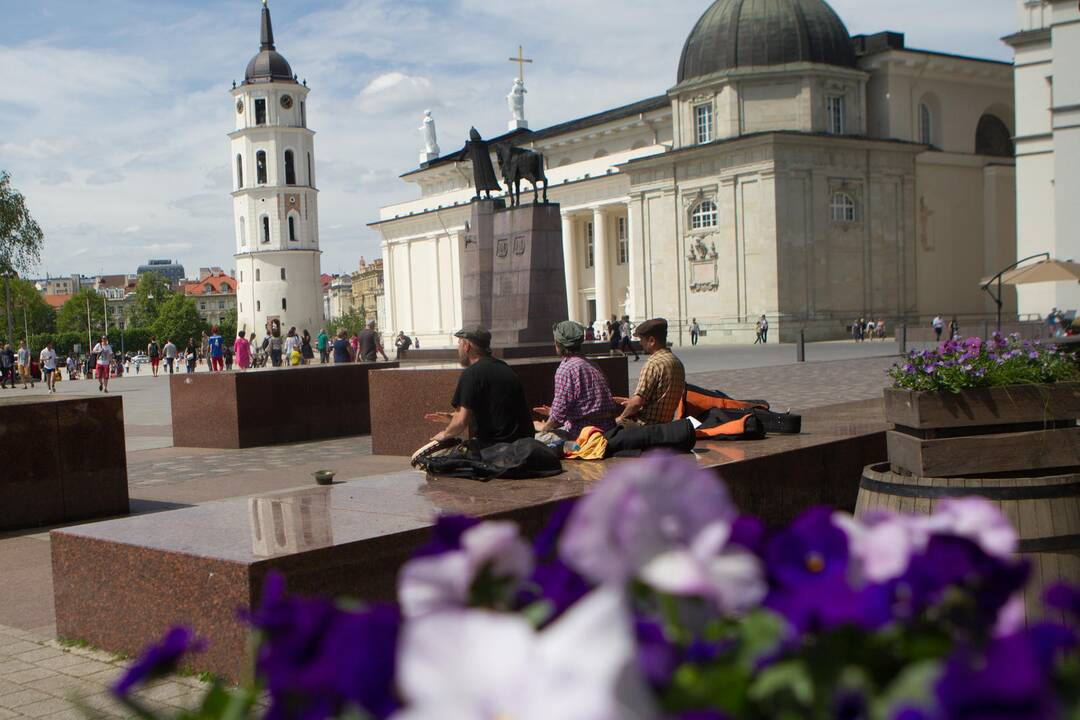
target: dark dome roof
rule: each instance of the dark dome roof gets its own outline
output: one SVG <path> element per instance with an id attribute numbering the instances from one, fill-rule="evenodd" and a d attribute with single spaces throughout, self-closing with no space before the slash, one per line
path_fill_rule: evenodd
<path id="1" fill-rule="evenodd" d="M 245 74 L 245 83 L 282 81 L 295 82 L 291 67 L 285 57 L 276 51 L 274 41 L 270 12 L 264 1 L 261 19 L 261 38 L 260 51 L 248 64 Z"/>
<path id="2" fill-rule="evenodd" d="M 850 36 L 842 20 L 824 0 L 716 0 L 701 17 L 688 37 L 682 53 L 678 73 L 678 83 L 718 72 L 742 67 L 771 66 L 799 62 L 806 62 L 847 67 L 855 67 L 855 55 Z"/>

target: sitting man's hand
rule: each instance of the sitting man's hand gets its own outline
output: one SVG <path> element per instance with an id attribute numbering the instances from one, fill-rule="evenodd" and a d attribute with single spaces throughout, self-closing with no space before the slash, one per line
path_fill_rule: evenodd
<path id="1" fill-rule="evenodd" d="M 448 412 L 433 412 L 424 415 L 425 420 L 432 422 L 445 423 L 449 422 L 453 419 L 453 414 Z"/>
<path id="2" fill-rule="evenodd" d="M 625 406 L 629 402 L 629 398 L 616 396 L 611 397 L 617 405 Z"/>
<path id="3" fill-rule="evenodd" d="M 551 411 L 551 407 L 548 405 L 544 405 L 536 407 L 532 409 L 533 413 L 539 416 L 545 418 L 549 418 Z"/>

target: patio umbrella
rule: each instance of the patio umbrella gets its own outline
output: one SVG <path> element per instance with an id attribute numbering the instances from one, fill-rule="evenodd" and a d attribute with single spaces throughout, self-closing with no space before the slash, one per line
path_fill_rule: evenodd
<path id="1" fill-rule="evenodd" d="M 1001 278 L 1002 284 L 1011 285 L 1016 285 L 1034 283 L 1067 281 L 1074 282 L 1080 282 L 1080 263 L 1069 261 L 1048 259 L 1029 265 L 1016 268 L 1004 273 Z"/>

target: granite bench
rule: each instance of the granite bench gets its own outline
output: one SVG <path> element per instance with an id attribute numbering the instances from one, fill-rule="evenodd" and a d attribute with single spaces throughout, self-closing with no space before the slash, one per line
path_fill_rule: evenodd
<path id="1" fill-rule="evenodd" d="M 455 365 L 413 366 L 378 373 L 371 378 L 371 435 L 374 454 L 409 456 L 440 430 L 438 425 L 424 419 L 424 414 L 439 411 L 453 411 L 450 403 L 463 368 Z M 554 374 L 560 362 L 555 359 L 509 360 L 510 365 L 521 379 L 529 407 L 551 404 L 554 391 Z M 628 366 L 625 356 L 588 358 L 605 373 L 614 396 L 629 395 Z"/>
<path id="2" fill-rule="evenodd" d="M 31 395 L 23 397 L 1 397 L 0 405 L 0 530 L 19 529 L 126 514 L 129 508 L 122 397 L 117 395 L 80 396 Z"/>
<path id="3" fill-rule="evenodd" d="M 268 571 L 284 572 L 291 590 L 303 594 L 346 595 L 366 599 L 392 599 L 399 567 L 428 536 L 434 517 L 445 512 L 517 520 L 530 535 L 538 531 L 560 501 L 581 496 L 612 466 L 633 459 L 598 462 L 567 461 L 564 474 L 546 479 L 481 482 L 432 477 L 413 471 L 361 478 L 324 487 L 315 486 L 246 498 L 226 500 L 172 511 L 55 530 L 51 534 L 57 631 L 60 636 L 85 641 L 112 652 L 136 653 L 174 623 L 188 623 L 212 641 L 208 651 L 194 660 L 195 667 L 236 680 L 245 668 L 246 632 L 235 611 L 256 605 Z M 853 510 L 863 467 L 885 459 L 884 420 L 881 400 L 819 408 L 804 414 L 804 434 L 749 442 L 704 442 L 695 454 L 698 463 L 725 479 L 738 506 L 776 526 L 818 503 Z"/>
<path id="4" fill-rule="evenodd" d="M 179 374 L 170 375 L 173 440 L 174 446 L 233 449 L 368 434 L 370 430 L 370 405 L 369 378 L 374 373 L 399 366 L 395 362 L 313 365 L 256 371 Z"/>

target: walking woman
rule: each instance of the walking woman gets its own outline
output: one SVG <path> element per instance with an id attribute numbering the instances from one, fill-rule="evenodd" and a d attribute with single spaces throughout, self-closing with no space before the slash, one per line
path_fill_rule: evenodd
<path id="1" fill-rule="evenodd" d="M 251 347 L 250 342 L 246 339 L 244 330 L 240 330 L 234 344 L 233 349 L 237 366 L 239 370 L 243 371 L 248 369 L 251 364 Z"/>
<path id="2" fill-rule="evenodd" d="M 304 329 L 302 333 L 300 350 L 301 352 L 301 365 L 307 365 L 312 360 L 314 359 L 314 351 L 312 345 L 312 339 L 308 330 Z"/>
<path id="3" fill-rule="evenodd" d="M 295 327 L 290 327 L 287 333 L 284 346 L 284 357 L 286 366 L 296 366 L 300 365 L 301 356 L 300 349 L 300 338 L 297 336 Z"/>
<path id="4" fill-rule="evenodd" d="M 189 337 L 189 340 L 185 350 L 185 356 L 187 371 L 189 373 L 193 373 L 195 372 L 199 348 L 193 337 Z"/>

